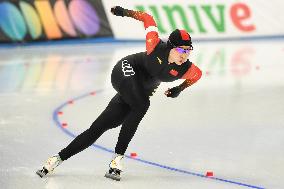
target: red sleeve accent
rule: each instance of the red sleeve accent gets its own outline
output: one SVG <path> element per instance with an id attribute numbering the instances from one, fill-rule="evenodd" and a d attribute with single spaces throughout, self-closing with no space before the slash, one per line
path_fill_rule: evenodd
<path id="1" fill-rule="evenodd" d="M 190 68 L 187 71 L 182 77 L 182 79 L 184 79 L 188 80 L 189 84 L 191 85 L 198 81 L 201 77 L 202 76 L 202 72 L 198 67 L 193 64 L 192 64 Z"/>
<path id="2" fill-rule="evenodd" d="M 145 12 L 129 10 L 127 12 L 127 16 L 131 17 L 137 20 L 144 22 L 144 28 L 146 29 L 149 27 L 157 27 L 157 25 L 155 21 L 152 16 L 148 14 Z M 147 55 L 149 55 L 155 48 L 160 41 L 160 39 L 157 31 L 148 31 L 148 32 L 146 35 L 146 45 Z"/>
<path id="3" fill-rule="evenodd" d="M 151 31 L 147 33 L 146 36 L 146 45 L 147 55 L 149 55 L 155 48 L 160 41 L 159 36 L 158 38 L 158 33 L 154 31 Z"/>

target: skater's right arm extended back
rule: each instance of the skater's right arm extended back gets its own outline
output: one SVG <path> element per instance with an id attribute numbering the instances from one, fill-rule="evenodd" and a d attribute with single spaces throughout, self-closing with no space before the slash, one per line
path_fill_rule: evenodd
<path id="1" fill-rule="evenodd" d="M 131 17 L 144 23 L 144 27 L 147 33 L 146 34 L 146 45 L 147 55 L 149 55 L 155 48 L 160 41 L 157 25 L 155 21 L 152 16 L 145 12 L 132 10 L 125 9 L 119 6 L 114 6 L 116 7 L 111 8 L 111 12 L 115 15 L 125 17 L 123 16 Z"/>

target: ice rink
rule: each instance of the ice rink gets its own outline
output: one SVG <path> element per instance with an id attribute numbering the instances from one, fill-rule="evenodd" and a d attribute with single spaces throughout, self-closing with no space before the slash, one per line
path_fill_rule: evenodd
<path id="1" fill-rule="evenodd" d="M 194 42 L 194 50 L 190 56 L 190 60 L 203 70 L 203 77 L 194 85 L 185 91 L 176 99 L 168 98 L 163 94 L 165 90 L 182 82 L 163 83 L 151 100 L 151 106 L 131 142 L 126 155 L 136 152 L 137 158 L 124 158 L 124 171 L 120 182 L 104 178 L 118 137 L 119 128 L 108 131 L 93 146 L 62 163 L 53 174 L 41 180 L 35 173 L 43 164 L 48 157 L 57 153 L 72 141 L 74 137 L 89 127 L 96 118 L 104 109 L 115 92 L 110 83 L 110 75 L 113 65 L 120 59 L 126 55 L 144 50 L 144 43 L 74 43 L 70 45 L 52 43 L 46 46 L 36 45 L 17 47 L 0 47 L 0 105 L 1 109 L 0 120 L 0 169 L 0 189 L 19 189 L 23 188 L 36 189 L 62 189 L 95 188 L 120 189 L 125 188 L 142 189 L 146 188 L 165 189 L 179 188 L 204 189 L 235 189 L 258 188 L 283 189 L 284 151 L 284 44 L 282 40 L 263 40 L 216 42 Z M 213 171 L 214 177 L 205 177 L 207 171 Z"/>

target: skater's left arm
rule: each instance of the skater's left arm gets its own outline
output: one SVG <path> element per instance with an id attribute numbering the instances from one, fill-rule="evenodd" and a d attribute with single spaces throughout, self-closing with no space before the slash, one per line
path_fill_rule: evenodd
<path id="1" fill-rule="evenodd" d="M 170 89 L 168 89 L 165 93 L 166 96 L 169 97 L 175 98 L 176 97 L 180 94 L 181 91 L 197 82 L 201 77 L 202 76 L 202 72 L 198 67 L 193 64 L 192 64 L 190 68 L 187 71 L 182 77 L 181 79 L 185 79 L 185 81 L 179 85 Z"/>

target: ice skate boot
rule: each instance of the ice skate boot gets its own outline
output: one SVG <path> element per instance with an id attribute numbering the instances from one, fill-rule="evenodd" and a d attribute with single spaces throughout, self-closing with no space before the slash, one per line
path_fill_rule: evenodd
<path id="1" fill-rule="evenodd" d="M 113 159 L 112 160 L 109 165 L 110 169 L 109 170 L 105 175 L 106 178 L 108 178 L 118 181 L 120 181 L 121 177 L 122 167 L 121 159 L 122 160 L 124 156 L 123 155 L 115 154 Z"/>
<path id="2" fill-rule="evenodd" d="M 54 155 L 56 156 L 53 156 L 49 158 L 48 159 L 44 165 L 42 169 L 37 171 L 36 174 L 40 176 L 41 178 L 47 175 L 48 174 L 52 173 L 53 170 L 62 163 L 62 161 L 59 155 Z"/>

